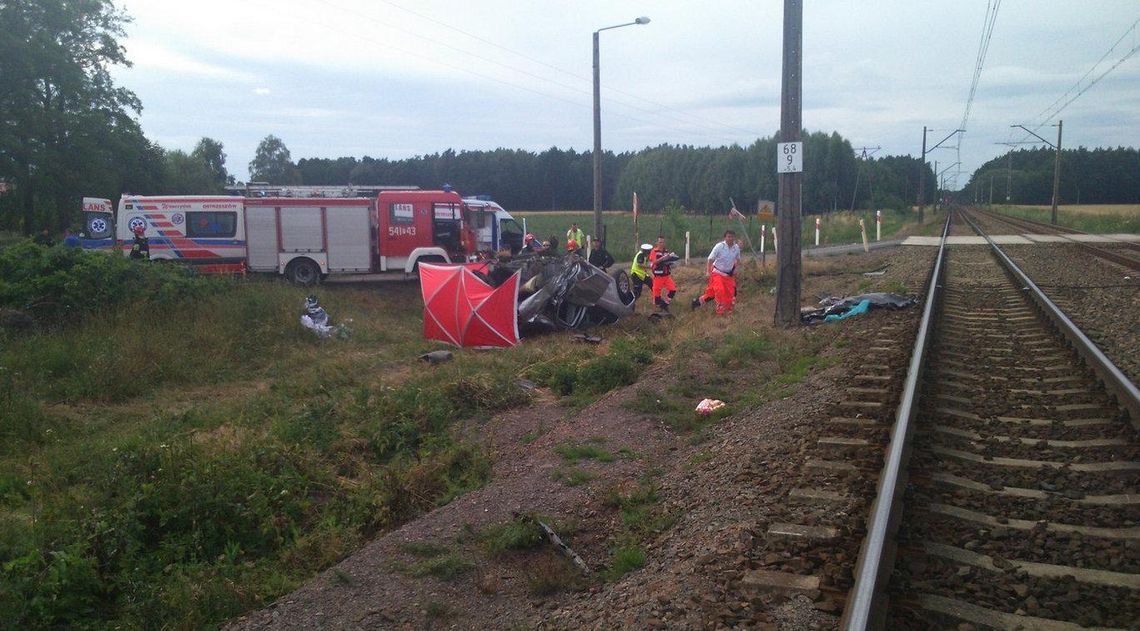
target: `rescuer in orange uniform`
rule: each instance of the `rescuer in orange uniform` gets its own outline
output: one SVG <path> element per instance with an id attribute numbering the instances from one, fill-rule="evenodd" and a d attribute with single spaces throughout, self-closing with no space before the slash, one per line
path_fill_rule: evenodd
<path id="1" fill-rule="evenodd" d="M 658 237 L 655 247 L 651 251 L 649 257 L 650 266 L 653 276 L 652 291 L 655 305 L 662 311 L 668 312 L 672 299 L 678 291 L 671 275 L 672 264 L 678 260 L 677 256 L 666 249 L 664 237 Z"/>
<path id="2" fill-rule="evenodd" d="M 716 313 L 721 316 L 731 312 L 735 304 L 736 290 L 735 275 L 736 267 L 741 255 L 740 246 L 735 241 L 735 235 L 734 231 L 729 230 L 724 233 L 724 240 L 715 245 L 709 255 L 706 266 L 706 274 L 708 278 L 708 284 L 704 294 L 693 299 L 692 306 L 695 310 L 706 302 L 716 299 Z"/>

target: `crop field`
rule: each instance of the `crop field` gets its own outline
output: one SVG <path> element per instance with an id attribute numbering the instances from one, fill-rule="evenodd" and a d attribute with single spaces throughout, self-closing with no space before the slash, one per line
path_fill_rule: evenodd
<path id="1" fill-rule="evenodd" d="M 1058 207 L 1058 221 L 1060 225 L 1092 233 L 1140 233 L 1140 203 L 1129 205 L 1062 205 Z M 1019 217 L 1048 222 L 1051 218 L 1051 206 L 994 206 L 997 211 Z"/>
<path id="2" fill-rule="evenodd" d="M 683 251 L 685 232 L 689 230 L 692 242 L 691 253 L 694 257 L 704 256 L 728 229 L 735 230 L 744 242 L 743 248 L 747 249 L 746 233 L 756 248 L 760 247 L 761 224 L 753 214 L 742 222 L 723 215 L 688 215 L 677 213 L 651 214 L 639 214 L 638 223 L 639 242 L 650 242 L 659 234 L 666 237 L 668 246 L 679 253 Z M 564 248 L 566 231 L 573 221 L 589 234 L 593 220 L 592 211 L 519 211 L 511 213 L 519 220 L 526 219 L 527 230 L 544 239 L 554 235 Z M 874 212 L 858 212 L 840 211 L 821 215 L 821 245 L 851 244 L 861 242 L 858 220 L 863 218 L 868 232 L 868 239 L 873 241 L 875 236 Z M 632 212 L 607 212 L 602 216 L 608 236 L 607 249 L 619 260 L 628 260 L 636 250 Z M 927 213 L 925 224 L 920 227 L 914 214 L 896 210 L 883 210 L 882 238 L 889 239 L 914 234 L 931 234 L 938 229 L 941 220 L 932 213 Z M 815 214 L 802 217 L 802 245 L 809 246 L 814 244 Z M 767 222 L 768 243 L 770 248 L 773 227 L 772 222 Z"/>

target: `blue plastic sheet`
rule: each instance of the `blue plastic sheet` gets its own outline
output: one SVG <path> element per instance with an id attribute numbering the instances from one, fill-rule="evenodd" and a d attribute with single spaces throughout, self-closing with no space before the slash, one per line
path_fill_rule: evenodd
<path id="1" fill-rule="evenodd" d="M 824 319 L 824 321 L 835 321 L 847 319 L 847 318 L 867 313 L 870 309 L 871 302 L 868 298 L 860 302 L 856 305 L 845 312 L 840 314 L 827 315 Z"/>

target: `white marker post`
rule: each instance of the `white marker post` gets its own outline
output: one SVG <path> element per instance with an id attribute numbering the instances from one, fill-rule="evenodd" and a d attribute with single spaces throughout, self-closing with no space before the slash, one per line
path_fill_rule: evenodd
<path id="1" fill-rule="evenodd" d="M 815 220 L 815 246 L 819 247 L 820 241 L 821 218 L 818 215 Z"/>
<path id="2" fill-rule="evenodd" d="M 761 262 L 763 266 L 766 262 L 765 246 L 766 236 L 766 224 L 761 224 L 760 237 L 760 244 Z"/>
<path id="3" fill-rule="evenodd" d="M 876 241 L 881 241 L 881 211 L 876 209 Z"/>
<path id="4" fill-rule="evenodd" d="M 863 245 L 865 252 L 869 252 L 869 246 L 867 234 L 864 220 L 860 217 L 859 222 L 860 228 Z"/>
<path id="5" fill-rule="evenodd" d="M 586 258 L 588 262 L 592 249 L 592 239 L 590 235 L 586 235 L 586 244 L 584 248 L 586 252 Z"/>
<path id="6" fill-rule="evenodd" d="M 690 261 L 690 247 L 691 243 L 690 236 L 690 231 L 685 231 L 685 264 L 688 265 Z"/>

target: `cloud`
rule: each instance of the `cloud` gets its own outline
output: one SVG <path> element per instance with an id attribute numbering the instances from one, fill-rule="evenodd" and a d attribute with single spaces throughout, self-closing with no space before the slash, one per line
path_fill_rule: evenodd
<path id="1" fill-rule="evenodd" d="M 128 57 L 134 64 L 135 68 L 141 70 L 154 70 L 163 73 L 171 73 L 185 75 L 192 75 L 217 80 L 233 82 L 253 82 L 257 79 L 247 72 L 209 63 L 198 58 L 193 58 L 155 42 L 144 39 L 131 39 L 125 43 Z"/>
<path id="2" fill-rule="evenodd" d="M 257 95 L 267 95 L 271 93 L 271 89 L 267 87 L 257 87 L 252 90 L 253 93 Z"/>

